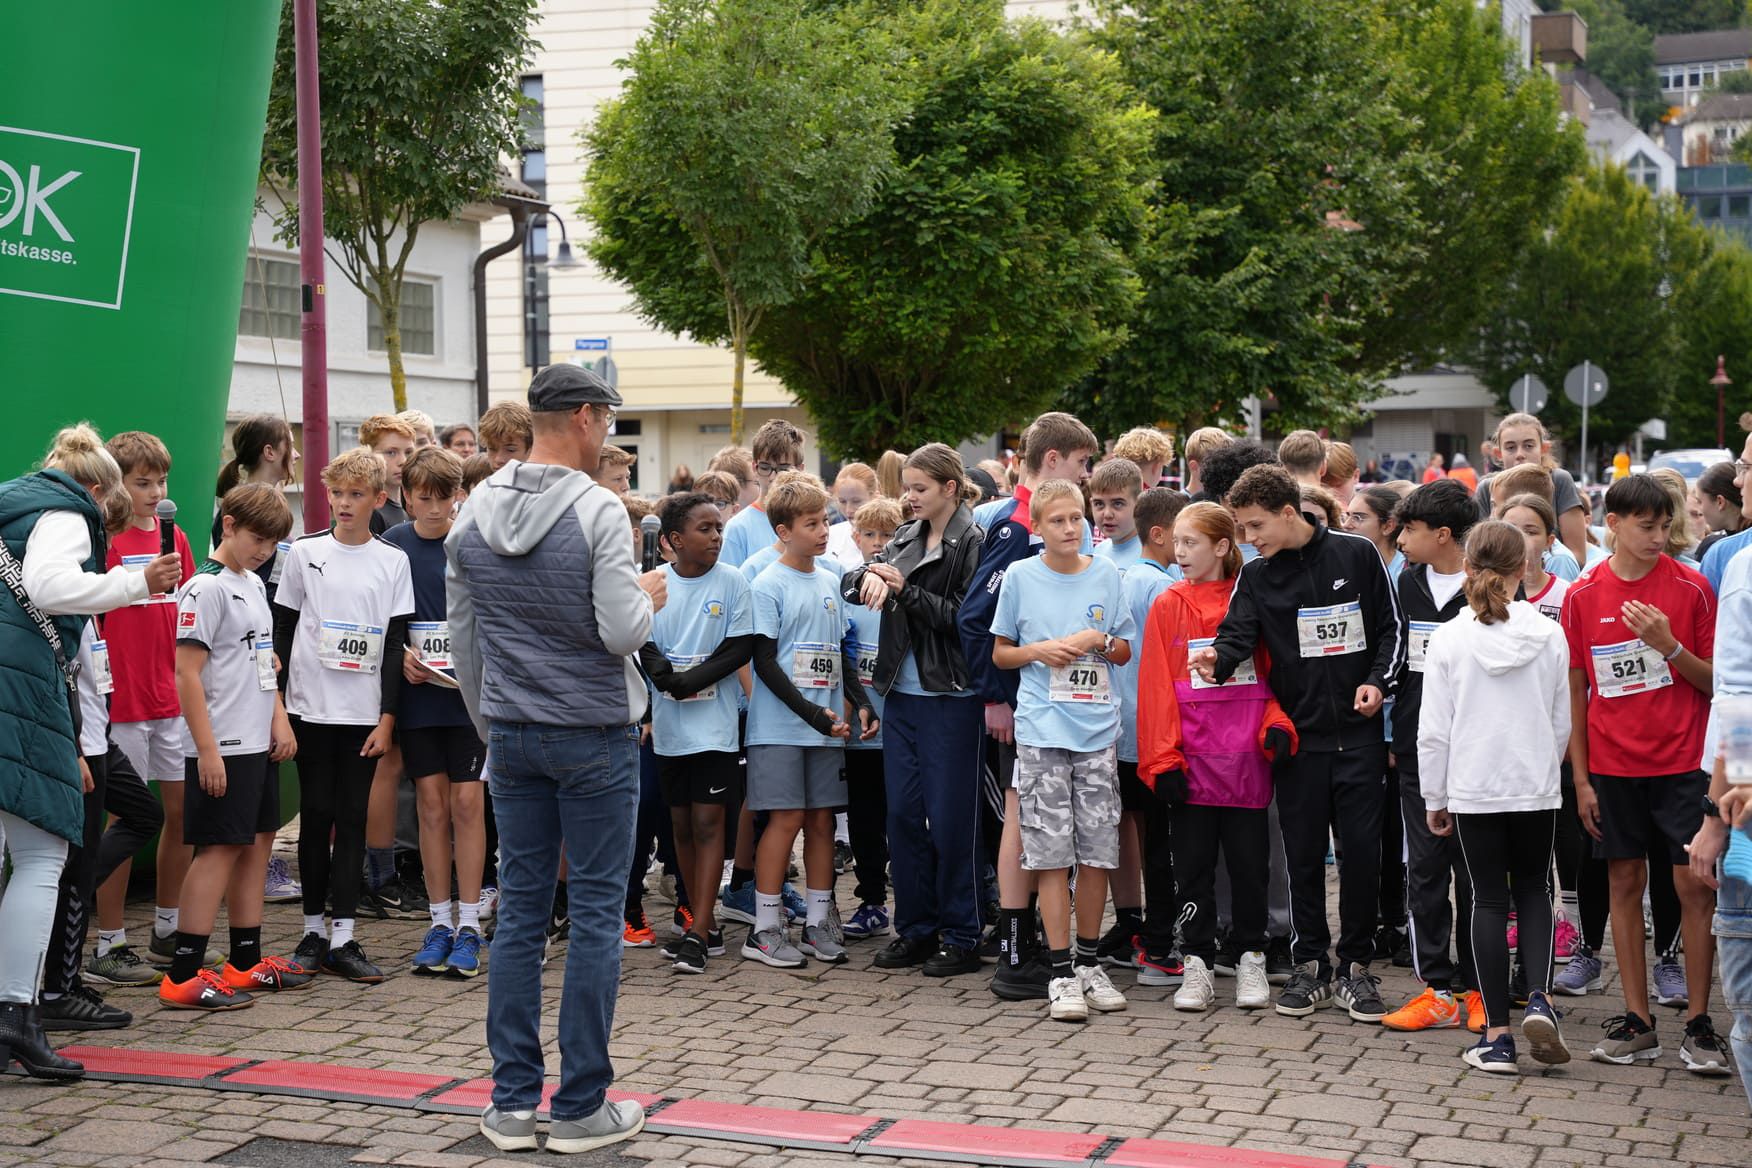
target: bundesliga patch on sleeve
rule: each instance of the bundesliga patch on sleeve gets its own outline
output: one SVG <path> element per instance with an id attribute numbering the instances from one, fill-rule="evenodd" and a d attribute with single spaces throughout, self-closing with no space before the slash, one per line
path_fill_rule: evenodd
<path id="1" fill-rule="evenodd" d="M 190 610 L 179 613 L 178 626 L 179 630 L 191 630 L 196 627 L 197 617 L 196 612 Z"/>

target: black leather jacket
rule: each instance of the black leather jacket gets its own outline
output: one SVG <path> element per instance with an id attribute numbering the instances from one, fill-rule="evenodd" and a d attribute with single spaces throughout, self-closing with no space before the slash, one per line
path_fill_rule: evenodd
<path id="1" fill-rule="evenodd" d="M 892 564 L 905 576 L 905 586 L 889 600 L 882 620 L 874 679 L 875 688 L 886 697 L 908 652 L 914 653 L 921 686 L 931 693 L 952 693 L 970 688 L 970 676 L 957 627 L 957 613 L 979 562 L 984 533 L 973 521 L 968 507 L 960 505 L 948 521 L 938 548 L 927 555 L 928 534 L 921 519 L 902 524 L 878 561 Z M 848 604 L 860 604 L 859 593 L 867 569 L 860 567 L 845 573 L 841 594 Z"/>

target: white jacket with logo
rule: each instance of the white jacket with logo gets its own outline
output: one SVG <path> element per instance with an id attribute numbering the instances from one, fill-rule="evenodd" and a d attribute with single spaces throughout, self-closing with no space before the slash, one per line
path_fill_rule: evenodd
<path id="1" fill-rule="evenodd" d="M 1420 789 L 1428 809 L 1474 814 L 1544 810 L 1561 806 L 1560 769 L 1570 738 L 1569 652 L 1560 626 L 1523 600 L 1511 603 L 1507 622 L 1484 625 L 1470 609 L 1437 628 L 1428 642 L 1417 743 Z"/>

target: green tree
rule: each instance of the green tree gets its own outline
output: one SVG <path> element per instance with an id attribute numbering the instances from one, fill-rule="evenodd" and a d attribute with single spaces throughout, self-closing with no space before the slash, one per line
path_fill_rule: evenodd
<path id="1" fill-rule="evenodd" d="M 1119 342 L 1139 289 L 1123 245 L 1139 233 L 1152 114 L 1126 90 L 1114 60 L 1038 21 L 1006 22 L 999 0 L 930 0 L 923 4 L 867 4 L 857 9 L 895 47 L 908 104 L 893 138 L 899 168 L 868 213 L 823 233 L 804 294 L 773 311 L 754 342 L 754 353 L 813 413 L 826 448 L 857 455 L 982 434 L 1039 411 Z"/>
<path id="2" fill-rule="evenodd" d="M 897 112 L 894 86 L 886 75 L 881 43 L 835 11 L 805 11 L 792 0 L 663 0 L 627 62 L 629 73 L 620 95 L 604 105 L 582 139 L 589 157 L 583 211 L 594 228 L 589 254 L 606 272 L 630 286 L 640 315 L 662 328 L 733 347 L 731 439 L 741 442 L 743 385 L 748 348 L 766 316 L 802 293 L 813 253 L 826 231 L 867 211 L 894 165 L 890 126 Z"/>
<path id="3" fill-rule="evenodd" d="M 1728 388 L 1725 417 L 1728 446 L 1736 446 L 1737 417 L 1752 406 L 1752 252 L 1738 240 L 1716 236 L 1713 249 L 1677 305 L 1681 345 L 1674 370 L 1674 392 L 1666 415 L 1668 434 L 1666 445 L 1674 447 L 1705 447 L 1717 445 L 1715 389 L 1708 383 L 1715 370 L 1717 356 L 1726 357 L 1726 369 L 1735 383 Z"/>
<path id="4" fill-rule="evenodd" d="M 1627 441 L 1647 419 L 1667 416 L 1681 368 L 1681 320 L 1686 306 L 1695 304 L 1700 274 L 1712 247 L 1711 238 L 1672 197 L 1657 198 L 1618 168 L 1593 169 L 1572 181 L 1550 230 L 1527 247 L 1522 266 L 1502 292 L 1472 354 L 1471 365 L 1506 408 L 1509 386 L 1524 373 L 1538 374 L 1553 392 L 1541 420 L 1563 440 L 1570 466 L 1580 467 L 1580 412 L 1560 391 L 1567 370 L 1587 359 L 1604 370 L 1611 382 L 1606 400 L 1590 413 L 1590 448 L 1595 455 Z"/>
<path id="5" fill-rule="evenodd" d="M 1666 111 L 1654 65 L 1653 31 L 1626 14 L 1624 0 L 1574 0 L 1559 6 L 1575 10 L 1588 24 L 1588 58 L 1585 67 L 1603 82 L 1621 100 L 1626 118 L 1639 125 L 1648 125 Z"/>
<path id="6" fill-rule="evenodd" d="M 1746 24 L 1748 15 L 1746 0 L 1623 0 L 1623 6 L 1628 17 L 1657 34 L 1681 33 L 1731 28 Z"/>
<path id="7" fill-rule="evenodd" d="M 325 235 L 340 251 L 331 258 L 381 313 L 395 410 L 407 408 L 400 321 L 403 272 L 424 223 L 451 220 L 466 204 L 489 197 L 498 189 L 500 157 L 518 148 L 522 104 L 519 79 L 534 46 L 527 32 L 535 0 L 325 0 L 318 6 Z M 281 30 L 269 103 L 263 157 L 263 178 L 282 195 L 283 209 L 275 215 L 280 238 L 296 244 L 300 229 L 294 189 L 298 179 L 292 0 L 284 0 Z"/>

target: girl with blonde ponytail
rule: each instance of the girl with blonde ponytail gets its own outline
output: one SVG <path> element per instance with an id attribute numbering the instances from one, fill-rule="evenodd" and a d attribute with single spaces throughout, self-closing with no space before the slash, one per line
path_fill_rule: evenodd
<path id="1" fill-rule="evenodd" d="M 1481 1072 L 1516 1074 L 1516 1046 L 1510 1031 L 1510 959 L 1505 935 L 1511 899 L 1518 915 L 1520 952 L 1530 991 L 1521 1029 L 1536 1062 L 1555 1065 L 1569 1060 L 1549 998 L 1554 943 L 1551 876 L 1557 816 L 1561 803 L 1560 768 L 1570 736 L 1569 654 L 1562 629 L 1515 595 L 1524 571 L 1527 548 L 1525 534 L 1509 523 L 1490 519 L 1474 526 L 1467 538 L 1464 592 L 1470 609 L 1432 632 L 1426 650 L 1423 694 L 1417 738 L 1420 785 L 1430 830 L 1438 836 L 1456 835 L 1473 890 L 1470 932 L 1476 973 L 1487 1016 L 1483 1038 L 1462 1053 L 1466 1062 Z"/>

